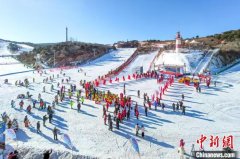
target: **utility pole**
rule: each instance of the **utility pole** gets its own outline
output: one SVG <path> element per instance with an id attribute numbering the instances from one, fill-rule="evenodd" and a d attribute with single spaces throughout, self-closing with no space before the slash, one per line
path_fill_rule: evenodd
<path id="1" fill-rule="evenodd" d="M 95 53 L 96 49 L 94 47 L 93 49 L 94 53 L 94 57 L 95 57 Z"/>
<path id="2" fill-rule="evenodd" d="M 54 52 L 54 67 L 55 69 L 56 62 L 55 57 L 56 59 L 55 54 L 55 50 Z"/>
<path id="3" fill-rule="evenodd" d="M 66 26 L 66 43 L 68 40 L 68 28 Z"/>

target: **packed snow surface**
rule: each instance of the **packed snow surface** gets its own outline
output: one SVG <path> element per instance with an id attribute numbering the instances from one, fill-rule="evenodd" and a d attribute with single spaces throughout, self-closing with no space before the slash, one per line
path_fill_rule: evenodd
<path id="1" fill-rule="evenodd" d="M 237 149 L 240 145 L 239 119 L 240 111 L 240 103 L 239 99 L 240 89 L 239 76 L 240 78 L 240 64 L 234 67 L 218 76 L 212 78 L 218 82 L 216 88 L 212 85 L 208 89 L 203 82 L 201 85 L 202 93 L 197 93 L 194 87 L 178 83 L 176 78 L 174 83 L 167 91 L 162 101 L 166 106 L 165 111 L 160 108 L 150 110 L 146 118 L 143 106 L 143 93 L 148 93 L 150 98 L 164 83 L 158 84 L 155 79 L 128 80 L 117 83 L 114 81 L 112 84 L 102 85 L 97 89 L 104 90 L 109 90 L 118 94 L 122 92 L 124 83 L 126 84 L 126 94 L 132 97 L 134 105 L 138 102 L 140 113 L 140 117 L 138 121 L 133 114 L 133 110 L 129 121 L 124 120 L 120 125 L 120 130 L 116 129 L 114 124 L 113 132 L 109 131 L 102 118 L 102 104 L 96 104 L 92 101 L 86 100 L 81 108 L 81 112 L 78 113 L 76 109 L 76 98 L 74 97 L 74 109 L 70 108 L 68 98 L 56 107 L 52 125 L 46 122 L 46 127 L 42 127 L 42 117 L 46 114 L 46 110 L 32 109 L 32 114 L 26 114 L 26 106 L 32 102 L 24 99 L 24 110 L 20 110 L 18 104 L 20 100 L 16 99 L 17 95 L 21 93 L 26 94 L 27 90 L 33 95 L 33 99 L 37 99 L 39 92 L 44 100 L 51 104 L 58 89 L 56 84 L 63 79 L 71 77 L 70 84 L 62 83 L 68 89 L 71 84 L 76 84 L 78 89 L 82 89 L 79 85 L 79 80 L 93 80 L 100 76 L 117 67 L 133 53 L 135 49 L 120 49 L 82 67 L 62 71 L 67 75 L 64 78 L 58 69 L 46 70 L 48 74 L 39 75 L 36 71 L 0 77 L 0 100 L 1 106 L 0 113 L 7 112 L 11 118 L 18 118 L 20 129 L 17 133 L 17 142 L 8 139 L 7 142 L 15 148 L 33 147 L 37 149 L 35 153 L 40 153 L 44 150 L 52 148 L 56 151 L 71 151 L 62 141 L 59 135 L 59 141 L 54 141 L 52 131 L 55 126 L 59 128 L 61 133 L 65 133 L 69 135 L 74 146 L 73 153 L 104 158 L 139 158 L 128 141 L 130 136 L 135 136 L 134 126 L 138 123 L 145 126 L 145 138 L 136 137 L 139 145 L 141 158 L 151 159 L 160 158 L 168 159 L 179 158 L 177 151 L 179 146 L 179 140 L 184 138 L 186 152 L 190 154 L 191 145 L 195 143 L 195 149 L 198 150 L 199 146 L 196 141 L 200 138 L 201 134 L 205 134 L 208 138 L 204 145 L 205 150 L 212 150 L 209 146 L 209 141 L 210 135 L 219 136 L 220 140 L 225 136 L 234 135 L 234 147 Z M 132 73 L 132 68 L 136 66 L 142 66 L 146 60 L 149 66 L 154 53 L 147 55 L 141 55 L 136 58 L 134 62 L 124 69 L 120 76 L 126 75 Z M 168 61 L 171 64 L 180 64 L 187 63 L 188 69 L 192 69 L 186 57 L 179 55 L 180 60 L 172 59 L 171 53 L 166 53 L 159 63 Z M 186 108 L 186 115 L 182 115 L 181 112 L 173 112 L 171 104 L 181 100 L 181 94 L 185 94 L 184 105 Z M 29 88 L 15 86 L 15 80 L 23 80 L 28 77 L 30 84 Z M 55 90 L 50 92 L 51 83 L 43 83 L 43 79 L 54 74 L 55 78 L 53 83 Z M 28 115 L 32 126 L 29 129 L 24 127 L 23 120 L 25 115 Z M 41 127 L 42 133 L 36 134 L 36 125 L 37 121 L 41 121 Z M 13 98 L 16 102 L 16 108 L 11 108 L 10 102 Z M 8 78 L 10 84 L 3 84 L 4 79 Z M 141 98 L 137 98 L 137 90 L 141 91 Z M 46 93 L 41 92 L 44 85 L 46 88 Z M 110 113 L 112 114 L 114 106 L 110 106 Z M 219 144 L 219 149 L 221 149 L 222 140 Z M 35 83 L 31 82 L 34 77 Z M 60 78 L 56 78 L 58 73 Z M 80 68 L 83 70 L 78 72 Z"/>

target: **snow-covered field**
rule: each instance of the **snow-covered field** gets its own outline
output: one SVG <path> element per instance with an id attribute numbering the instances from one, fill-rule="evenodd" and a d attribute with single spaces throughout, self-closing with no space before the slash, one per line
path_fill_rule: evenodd
<path id="1" fill-rule="evenodd" d="M 133 114 L 133 110 L 129 121 L 124 120 L 120 126 L 120 130 L 115 129 L 115 121 L 113 132 L 109 131 L 107 126 L 103 125 L 102 110 L 102 106 L 86 99 L 79 114 L 76 109 L 76 101 L 74 97 L 74 109 L 70 109 L 69 100 L 66 100 L 56 107 L 52 125 L 47 122 L 47 127 L 41 127 L 42 133 L 36 134 L 36 124 L 38 120 L 42 123 L 42 118 L 46 111 L 44 110 L 32 109 L 33 114 L 27 114 L 25 110 L 30 101 L 24 99 L 24 110 L 20 110 L 18 104 L 17 95 L 21 93 L 26 94 L 27 90 L 33 95 L 33 99 L 37 99 L 38 93 L 42 93 L 42 98 L 50 104 L 53 100 L 56 93 L 57 84 L 61 79 L 71 77 L 71 84 L 76 84 L 78 89 L 80 89 L 79 83 L 80 79 L 89 81 L 95 79 L 100 75 L 106 74 L 109 71 L 117 67 L 127 59 L 136 49 L 120 49 L 81 67 L 84 72 L 78 72 L 78 68 L 68 70 L 64 70 L 66 77 L 61 74 L 59 78 L 55 78 L 53 83 L 55 88 L 54 92 L 49 91 L 51 84 L 43 84 L 43 79 L 53 74 L 57 76 L 59 69 L 47 70 L 47 74 L 40 75 L 32 72 L 17 74 L 0 77 L 0 100 L 1 106 L 0 113 L 6 112 L 9 113 L 11 118 L 15 117 L 19 120 L 20 129 L 17 133 L 18 142 L 6 140 L 15 148 L 19 147 L 24 148 L 34 147 L 36 149 L 34 153 L 40 153 L 44 150 L 52 148 L 56 151 L 72 151 L 61 141 L 54 141 L 52 130 L 55 126 L 59 128 L 61 132 L 69 135 L 74 146 L 73 153 L 78 154 L 103 158 L 139 158 L 137 154 L 133 151 L 131 144 L 127 142 L 130 136 L 135 136 L 134 126 L 138 123 L 146 127 L 145 138 L 136 137 L 139 145 L 141 158 L 152 159 L 159 158 L 170 159 L 179 158 L 177 151 L 180 139 L 184 139 L 186 152 L 190 153 L 192 144 L 195 144 L 195 149 L 198 150 L 199 146 L 196 141 L 203 134 L 209 138 L 211 134 L 222 139 L 224 135 L 234 135 L 234 148 L 238 149 L 240 145 L 239 117 L 240 113 L 240 103 L 239 99 L 240 89 L 239 76 L 240 78 L 240 64 L 218 76 L 212 77 L 218 82 L 216 87 L 212 86 L 208 88 L 201 84 L 202 89 L 202 93 L 196 93 L 194 86 L 187 86 L 180 84 L 176 80 L 163 97 L 162 101 L 166 106 L 164 112 L 161 108 L 149 110 L 148 117 L 144 116 L 143 101 L 143 93 L 148 93 L 149 97 L 164 84 L 157 84 L 156 79 L 149 79 L 133 80 L 100 86 L 99 89 L 104 90 L 109 90 L 115 93 L 119 93 L 123 91 L 123 84 L 126 83 L 126 94 L 132 97 L 132 99 L 140 105 L 140 118 L 138 121 Z M 150 64 L 156 53 L 138 56 L 129 66 L 120 73 L 119 77 L 132 73 L 132 69 L 138 66 L 144 66 L 144 70 L 148 69 Z M 186 115 L 182 115 L 181 112 L 173 112 L 171 107 L 172 103 L 180 100 L 183 92 L 185 95 L 184 105 L 186 106 Z M 16 87 L 14 84 L 16 80 L 23 80 L 28 77 L 30 84 L 30 88 Z M 188 69 L 191 70 L 190 61 L 185 57 L 181 57 L 180 61 L 173 59 L 169 57 L 173 64 L 187 62 Z M 24 128 L 23 121 L 25 115 L 29 115 L 28 116 L 32 125 L 30 129 Z M 11 99 L 16 100 L 16 108 L 11 108 L 10 103 Z M 209 139 L 204 144 L 205 150 L 212 150 L 209 146 Z M 2 84 L 5 78 L 9 79 L 10 84 Z M 137 98 L 137 90 L 141 90 L 141 98 Z M 43 86 L 46 86 L 46 93 L 42 92 Z M 68 90 L 70 84 L 63 83 Z M 32 83 L 33 76 L 37 82 Z M 220 139 L 220 145 L 218 149 L 221 149 L 222 143 Z M 109 113 L 113 112 L 112 106 Z M 58 155 L 55 151 L 53 156 Z"/>

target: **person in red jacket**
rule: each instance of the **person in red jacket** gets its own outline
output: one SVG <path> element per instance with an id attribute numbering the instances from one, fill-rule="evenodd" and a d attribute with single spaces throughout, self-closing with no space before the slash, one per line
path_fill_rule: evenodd
<path id="1" fill-rule="evenodd" d="M 120 121 L 121 123 L 122 117 L 122 116 L 120 112 L 118 112 L 118 118 Z"/>
<path id="2" fill-rule="evenodd" d="M 31 113 L 31 105 L 28 105 L 27 110 L 28 113 Z"/>
<path id="3" fill-rule="evenodd" d="M 109 105 L 110 105 L 108 101 L 106 103 L 106 111 L 108 111 Z"/>
<path id="4" fill-rule="evenodd" d="M 180 142 L 179 146 L 182 148 L 184 148 L 185 143 L 183 139 L 181 139 Z"/>
<path id="5" fill-rule="evenodd" d="M 135 115 L 136 113 L 136 118 L 139 119 L 139 112 L 137 108 Z"/>

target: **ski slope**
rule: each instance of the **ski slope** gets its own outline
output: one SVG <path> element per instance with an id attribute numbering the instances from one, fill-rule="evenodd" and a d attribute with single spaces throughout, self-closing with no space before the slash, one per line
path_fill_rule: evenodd
<path id="1" fill-rule="evenodd" d="M 195 149 L 198 150 L 200 146 L 195 142 L 203 134 L 208 137 L 217 135 L 221 138 L 225 135 L 234 135 L 234 147 L 237 149 L 240 145 L 239 119 L 240 111 L 240 103 L 239 99 L 240 89 L 239 77 L 240 71 L 240 64 L 234 67 L 220 75 L 215 77 L 218 81 L 217 87 L 206 88 L 205 84 L 201 84 L 202 93 L 196 93 L 194 86 L 187 86 L 180 84 L 176 80 L 163 97 L 162 101 L 166 106 L 164 112 L 160 107 L 156 110 L 153 109 L 148 112 L 148 117 L 145 116 L 143 105 L 143 93 L 148 93 L 149 97 L 164 84 L 157 84 L 156 79 L 127 80 L 123 82 L 116 83 L 100 86 L 100 90 L 108 90 L 120 94 L 123 90 L 123 84 L 126 83 L 126 95 L 131 96 L 134 102 L 138 102 L 139 106 L 140 118 L 138 121 L 134 115 L 132 109 L 130 121 L 125 120 L 120 125 L 120 130 L 115 129 L 115 121 L 113 127 L 113 132 L 109 131 L 102 118 L 102 105 L 96 104 L 92 101 L 86 100 L 82 106 L 81 111 L 78 113 L 76 109 L 76 99 L 74 98 L 74 109 L 70 109 L 69 103 L 68 99 L 56 107 L 52 125 L 46 122 L 47 128 L 42 127 L 42 116 L 46 114 L 46 110 L 32 109 L 33 114 L 26 114 L 26 106 L 32 102 L 24 99 L 24 110 L 20 110 L 18 104 L 20 100 L 17 100 L 16 96 L 21 93 L 26 94 L 27 90 L 33 95 L 33 99 L 37 99 L 38 93 L 42 93 L 42 98 L 50 104 L 54 98 L 56 92 L 56 88 L 53 93 L 50 91 L 51 83 L 42 83 L 43 79 L 52 75 L 60 74 L 60 78 L 55 78 L 53 84 L 58 90 L 57 83 L 64 79 L 71 77 L 70 84 L 65 83 L 61 84 L 69 88 L 71 83 L 76 85 L 80 90 L 79 81 L 84 80 L 90 81 L 119 66 L 136 50 L 132 49 L 120 49 L 104 56 L 96 60 L 81 67 L 83 71 L 79 73 L 77 68 L 62 71 L 67 75 L 64 78 L 58 69 L 46 70 L 47 74 L 40 75 L 32 72 L 18 74 L 0 77 L 0 100 L 1 106 L 0 113 L 7 112 L 10 116 L 18 119 L 20 129 L 17 135 L 17 142 L 7 139 L 7 143 L 13 147 L 21 149 L 34 158 L 40 158 L 39 154 L 48 149 L 53 148 L 52 159 L 63 158 L 71 158 L 71 155 L 67 157 L 62 152 L 66 152 L 101 158 L 139 158 L 132 148 L 131 144 L 127 142 L 130 136 L 135 136 L 134 126 L 138 123 L 145 126 L 145 138 L 136 137 L 140 150 L 140 155 L 142 159 L 156 159 L 160 158 L 167 159 L 179 158 L 178 149 L 180 139 L 184 139 L 186 143 L 185 147 L 186 153 L 190 154 L 191 145 L 195 143 Z M 119 77 L 132 73 L 132 69 L 137 66 L 142 66 L 148 69 L 151 61 L 154 57 L 155 53 L 138 56 L 134 61 L 119 74 Z M 59 141 L 53 141 L 52 129 L 56 126 L 59 128 L 61 133 L 65 133 L 69 135 L 72 141 L 74 147 L 72 152 L 62 140 L 59 135 Z M 173 112 L 171 107 L 172 103 L 180 100 L 183 92 L 185 95 L 184 105 L 186 106 L 186 115 L 182 115 L 181 112 Z M 22 80 L 28 78 L 30 82 L 30 88 L 16 87 L 14 84 L 16 80 Z M 24 128 L 23 123 L 24 115 L 28 115 L 30 121 L 32 125 L 31 129 Z M 37 121 L 41 121 L 41 134 L 36 134 L 36 125 Z M 16 108 L 11 108 L 10 103 L 11 99 L 16 100 L 16 104 Z M 209 146 L 209 140 L 204 143 L 204 148 L 211 150 Z M 5 78 L 9 79 L 10 84 L 2 84 Z M 141 90 L 141 98 L 137 98 L 137 90 Z M 44 85 L 46 88 L 46 93 L 41 92 Z M 110 113 L 112 114 L 114 106 L 110 106 Z M 37 82 L 32 83 L 33 76 Z M 220 146 L 216 149 L 221 149 L 221 141 Z"/>
<path id="2" fill-rule="evenodd" d="M 149 54 L 138 55 L 135 60 L 130 63 L 131 64 L 127 66 L 119 75 L 120 77 L 123 76 L 127 76 L 127 75 L 135 73 L 135 68 L 138 67 L 143 67 L 143 72 L 147 72 L 150 66 L 150 64 L 154 58 L 157 54 L 158 51 L 154 51 L 156 52 L 152 52 Z"/>
<path id="3" fill-rule="evenodd" d="M 195 74 L 199 74 L 203 73 L 203 72 L 208 66 L 211 60 L 214 55 L 215 54 L 220 50 L 218 49 L 214 49 L 216 50 L 212 50 L 208 51 L 208 52 L 204 57 L 199 63 L 196 68 L 194 72 Z"/>
<path id="4" fill-rule="evenodd" d="M 18 72 L 29 71 L 33 69 L 28 68 L 18 61 L 9 55 L 15 55 L 19 54 L 24 51 L 31 51 L 33 48 L 27 45 L 23 44 L 19 44 L 22 48 L 18 51 L 14 53 L 11 53 L 8 49 L 7 47 L 9 43 L 8 42 L 0 41 L 0 76 L 5 74 L 9 74 Z M 5 56 L 7 57 L 4 57 Z"/>
<path id="5" fill-rule="evenodd" d="M 25 51 L 26 52 L 32 51 L 34 48 L 25 44 L 17 44 L 19 47 L 20 45 L 20 47 L 19 51 L 13 52 L 12 52 L 7 48 L 9 44 L 9 42 L 1 41 L 0 42 L 0 56 L 5 55 L 17 55 Z"/>

